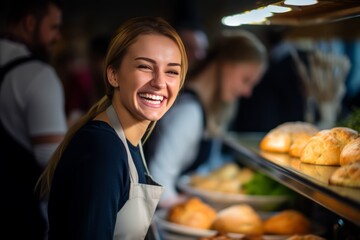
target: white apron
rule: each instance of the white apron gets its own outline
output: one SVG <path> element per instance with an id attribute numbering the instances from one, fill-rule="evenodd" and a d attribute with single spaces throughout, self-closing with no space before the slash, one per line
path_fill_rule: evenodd
<path id="1" fill-rule="evenodd" d="M 116 112 L 111 104 L 106 111 L 109 118 L 110 122 L 125 146 L 127 152 L 130 175 L 130 185 L 129 198 L 125 203 L 125 204 L 117 214 L 114 233 L 114 240 L 144 240 L 150 225 L 161 195 L 163 191 L 163 187 L 153 181 L 151 175 L 150 175 L 145 162 L 141 142 L 139 145 L 142 158 L 146 171 L 149 182 L 157 185 L 140 184 L 138 181 L 138 174 L 129 149 L 124 132 L 119 121 Z"/>

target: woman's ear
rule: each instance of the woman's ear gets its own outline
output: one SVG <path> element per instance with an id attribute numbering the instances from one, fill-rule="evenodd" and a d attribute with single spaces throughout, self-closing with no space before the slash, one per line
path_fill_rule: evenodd
<path id="1" fill-rule="evenodd" d="M 117 81 L 117 77 L 116 70 L 111 67 L 108 67 L 107 70 L 107 78 L 111 86 L 116 87 L 120 86 L 119 85 Z"/>

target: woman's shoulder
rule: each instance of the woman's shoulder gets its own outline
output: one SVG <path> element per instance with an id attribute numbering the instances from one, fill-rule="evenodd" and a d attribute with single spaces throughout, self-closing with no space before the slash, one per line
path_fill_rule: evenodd
<path id="1" fill-rule="evenodd" d="M 127 159 L 127 155 L 124 144 L 118 136 L 115 131 L 110 125 L 105 122 L 101 121 L 90 121 L 82 127 L 77 131 L 67 149 L 67 152 L 72 155 L 77 156 L 81 159 L 83 158 L 87 161 L 94 160 L 94 163 L 96 163 L 98 158 L 101 158 L 102 165 L 109 164 L 110 167 L 113 163 L 119 164 L 125 161 L 118 161 L 115 159 Z"/>
<path id="2" fill-rule="evenodd" d="M 92 147 L 96 149 L 102 148 L 106 148 L 108 150 L 112 148 L 122 150 L 122 148 L 119 149 L 119 144 L 123 145 L 122 141 L 118 136 L 113 128 L 107 123 L 103 121 L 94 120 L 89 122 L 82 126 L 75 135 L 73 140 L 79 143 L 78 144 L 82 143 L 87 145 L 89 149 Z"/>

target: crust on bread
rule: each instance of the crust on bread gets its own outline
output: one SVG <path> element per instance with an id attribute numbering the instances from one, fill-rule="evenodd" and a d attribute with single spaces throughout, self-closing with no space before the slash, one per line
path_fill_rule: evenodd
<path id="1" fill-rule="evenodd" d="M 216 216 L 216 211 L 209 205 L 205 203 L 197 197 L 192 197 L 184 202 L 176 205 L 170 208 L 168 214 L 167 219 L 171 222 L 196 228 L 205 229 L 209 229 L 212 223 Z"/>
<path id="2" fill-rule="evenodd" d="M 310 138 L 308 142 L 304 148 L 300 157 L 301 162 L 313 164 L 326 165 L 340 165 L 340 154 L 346 144 L 347 144 L 358 137 L 358 132 L 352 129 L 344 127 L 336 127 L 331 129 L 326 129 L 319 132 L 314 136 Z"/>
<path id="3" fill-rule="evenodd" d="M 306 234 L 308 235 L 294 235 L 286 239 L 287 240 L 326 240 L 326 239 L 316 235 L 310 234 Z"/>
<path id="4" fill-rule="evenodd" d="M 310 222 L 307 217 L 297 210 L 288 209 L 280 212 L 272 216 L 264 221 L 264 230 L 265 234 L 291 235 L 298 234 L 310 234 Z"/>
<path id="5" fill-rule="evenodd" d="M 339 161 L 340 165 L 345 165 L 353 162 L 360 161 L 360 137 L 358 137 L 347 144 L 345 145 L 340 154 L 340 156 Z"/>
<path id="6" fill-rule="evenodd" d="M 334 185 L 349 187 L 360 188 L 360 161 L 356 161 L 358 162 L 353 162 L 349 164 L 345 165 L 342 166 L 335 170 L 329 179 L 329 184 Z"/>
<path id="7" fill-rule="evenodd" d="M 262 220 L 258 214 L 250 205 L 246 204 L 237 204 L 226 208 L 218 212 L 216 219 L 215 219 L 211 228 L 218 231 L 223 232 L 240 233 L 252 235 L 261 235 L 263 232 L 262 224 Z"/>
<path id="8" fill-rule="evenodd" d="M 319 131 L 314 125 L 306 122 L 296 121 L 298 122 L 287 122 L 279 125 L 275 128 L 268 132 L 260 142 L 260 149 L 266 151 L 280 153 L 289 153 L 290 156 L 296 157 L 300 157 L 302 150 L 309 139 Z"/>

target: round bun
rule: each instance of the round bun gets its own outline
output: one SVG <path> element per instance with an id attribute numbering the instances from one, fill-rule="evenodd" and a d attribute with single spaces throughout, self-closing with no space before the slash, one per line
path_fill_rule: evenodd
<path id="1" fill-rule="evenodd" d="M 194 197 L 189 199 L 182 203 L 177 204 L 170 208 L 167 216 L 167 220 L 171 222 L 196 228 L 203 229 L 209 229 L 213 222 L 216 216 L 216 212 L 213 208 L 196 197 Z"/>
<path id="2" fill-rule="evenodd" d="M 239 238 L 235 238 L 237 239 L 231 237 L 225 233 L 221 232 L 217 232 L 215 235 L 206 237 L 201 237 L 196 240 L 240 240 Z M 243 238 L 241 238 L 241 240 L 243 240 Z"/>
<path id="3" fill-rule="evenodd" d="M 308 235 L 294 235 L 286 239 L 287 240 L 326 240 L 326 239 L 316 235 L 310 234 L 306 234 Z"/>
<path id="4" fill-rule="evenodd" d="M 298 211 L 289 209 L 290 210 L 284 210 L 272 216 L 264 221 L 264 230 L 265 234 L 287 235 L 302 234 L 306 234 L 310 233 L 310 222 L 303 214 Z"/>
<path id="5" fill-rule="evenodd" d="M 360 161 L 356 161 L 358 162 L 353 162 L 342 166 L 336 169 L 332 174 L 329 179 L 329 184 L 334 185 L 349 187 L 360 188 Z"/>
<path id="6" fill-rule="evenodd" d="M 309 139 L 319 131 L 315 126 L 309 123 L 297 121 L 298 122 L 288 122 L 281 124 L 266 134 L 260 143 L 260 149 L 265 151 L 281 153 L 288 153 L 292 156 L 296 157 L 300 157 L 302 149 L 306 144 Z"/>
<path id="7" fill-rule="evenodd" d="M 305 163 L 303 163 L 299 161 L 300 163 L 297 168 L 300 172 L 313 177 L 317 179 L 322 181 L 323 183 L 327 183 L 329 178 L 334 171 L 339 167 L 337 166 L 333 166 L 317 165 Z"/>
<path id="8" fill-rule="evenodd" d="M 213 229 L 221 232 L 240 233 L 252 235 L 261 235 L 263 232 L 262 225 L 262 221 L 260 217 L 254 209 L 250 205 L 244 204 L 237 204 L 239 205 L 234 205 L 226 208 L 218 212 L 217 216 L 213 223 L 212 228 Z"/>
<path id="9" fill-rule="evenodd" d="M 346 145 L 345 145 L 340 154 L 340 157 L 339 161 L 340 165 L 345 165 L 353 162 L 360 161 L 360 137 L 359 137 L 354 140 L 353 140 Z"/>
<path id="10" fill-rule="evenodd" d="M 358 132 L 352 129 L 344 127 L 335 127 L 337 128 L 328 129 L 318 132 L 315 136 L 311 137 L 306 145 L 303 150 L 300 158 L 301 162 L 323 165 L 340 165 L 340 154 L 344 147 L 346 145 L 350 142 L 358 137 Z"/>
<path id="11" fill-rule="evenodd" d="M 253 176 L 255 172 L 245 167 L 241 168 L 237 163 L 231 162 L 232 163 L 227 163 L 217 168 L 205 175 L 201 175 L 195 174 L 191 176 L 190 181 L 190 185 L 195 188 L 201 190 L 231 194 L 235 194 L 242 193 L 242 185 L 250 180 Z"/>

